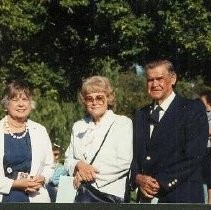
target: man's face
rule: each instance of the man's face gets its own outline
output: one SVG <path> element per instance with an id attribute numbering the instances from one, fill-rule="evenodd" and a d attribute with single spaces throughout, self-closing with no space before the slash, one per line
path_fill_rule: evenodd
<path id="1" fill-rule="evenodd" d="M 149 70 L 148 68 L 147 73 L 147 87 L 149 96 L 159 104 L 160 104 L 170 95 L 173 90 L 173 85 L 175 85 L 176 81 L 176 74 L 174 73 L 170 73 L 166 67 L 165 65 L 161 65 Z"/>

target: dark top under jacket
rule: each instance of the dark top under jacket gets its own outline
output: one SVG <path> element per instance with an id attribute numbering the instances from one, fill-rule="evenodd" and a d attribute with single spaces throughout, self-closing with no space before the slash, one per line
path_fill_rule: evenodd
<path id="1" fill-rule="evenodd" d="M 4 150 L 5 152 L 3 161 L 4 165 L 4 169 L 5 175 L 9 178 L 15 179 L 17 178 L 17 174 L 19 171 L 29 173 L 31 168 L 32 153 L 31 150 L 31 143 L 29 133 L 27 133 L 26 136 L 20 139 L 15 139 L 9 134 L 5 134 L 4 137 Z M 28 194 L 23 191 L 18 190 L 14 189 L 11 189 L 10 193 L 6 195 L 3 195 L 3 196 L 2 202 L 29 202 Z M 18 134 L 21 135 L 22 133 Z"/>

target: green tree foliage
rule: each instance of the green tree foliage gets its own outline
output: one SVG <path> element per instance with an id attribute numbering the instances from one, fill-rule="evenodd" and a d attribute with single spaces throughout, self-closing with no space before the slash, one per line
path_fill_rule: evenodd
<path id="1" fill-rule="evenodd" d="M 17 78 L 27 80 L 35 90 L 35 95 L 38 107 L 33 112 L 31 117 L 46 126 L 53 140 L 65 146 L 69 138 L 72 123 L 81 116 L 82 111 L 76 102 L 77 92 L 83 78 L 96 74 L 105 75 L 110 78 L 117 94 L 117 113 L 132 116 L 137 107 L 142 106 L 149 101 L 145 91 L 145 78 L 131 73 L 131 68 L 135 63 L 143 65 L 148 61 L 157 58 L 164 57 L 172 60 L 182 76 L 177 91 L 188 97 L 194 97 L 203 86 L 209 84 L 211 76 L 210 71 L 211 61 L 210 57 L 211 51 L 211 30 L 210 17 L 211 5 L 209 0 L 156 0 L 146 1 L 134 0 L 128 1 L 122 0 L 0 0 L 0 94 L 7 80 Z M 201 74 L 205 76 L 196 77 Z"/>
<path id="2" fill-rule="evenodd" d="M 210 1 L 194 0 L 177 1 L 157 0 L 150 1 L 94 0 L 22 0 L 18 1 L 14 0 L 2 0 L 0 3 L 0 59 L 2 76 L 1 82 L 10 77 L 23 77 L 27 78 L 33 86 L 41 89 L 43 93 L 48 92 L 56 93 L 60 100 L 68 101 L 76 98 L 76 91 L 81 83 L 81 78 L 101 72 L 108 58 L 112 60 L 120 67 L 118 71 L 128 71 L 129 67 L 136 63 L 143 64 L 147 61 L 157 57 L 168 57 L 174 61 L 182 73 L 186 72 L 188 76 L 199 73 L 204 73 L 209 76 L 207 67 L 210 63 L 211 38 L 210 27 Z"/>
<path id="3" fill-rule="evenodd" d="M 150 43 L 149 52 L 146 56 L 146 60 L 150 60 L 154 58 L 165 57 L 169 58 L 175 62 L 180 71 L 184 75 L 192 76 L 202 73 L 207 76 L 207 80 L 211 75 L 207 66 L 210 66 L 211 62 L 210 56 L 211 52 L 211 44 L 210 3 L 207 1 L 206 5 L 203 0 L 175 0 L 177 1 L 169 0 L 154 0 L 152 1 L 135 1 L 137 9 L 136 14 L 144 13 L 150 18 L 154 26 L 152 31 L 148 35 L 148 40 Z"/>
<path id="4" fill-rule="evenodd" d="M 39 34 L 44 30 L 44 26 L 47 18 L 47 11 L 41 1 L 28 1 L 24 0 L 18 1 L 10 1 L 4 0 L 0 2 L 0 49 L 1 59 L 0 61 L 1 65 L 0 70 L 2 75 L 0 76 L 1 83 L 5 83 L 5 80 L 18 78 L 21 79 L 27 79 L 31 85 L 42 90 L 43 93 L 48 92 L 57 92 L 62 84 L 63 86 L 63 73 L 62 69 L 55 71 L 55 69 L 50 67 L 48 63 L 39 55 L 38 51 L 42 50 L 40 45 Z"/>
<path id="5" fill-rule="evenodd" d="M 136 17 L 132 12 L 129 4 L 123 1 L 70 1 L 51 1 L 48 6 L 48 20 L 45 25 L 45 29 L 42 35 L 44 41 L 43 43 L 45 50 L 41 53 L 45 53 L 46 59 L 50 65 L 64 70 L 65 80 L 68 85 L 67 89 L 62 89 L 63 95 L 68 100 L 73 97 L 74 99 L 75 91 L 80 86 L 81 78 L 85 77 L 89 75 L 97 74 L 104 68 L 103 64 L 106 63 L 108 58 L 115 61 L 115 63 L 123 68 L 129 65 L 143 53 L 145 53 L 148 49 L 145 43 L 147 32 L 151 30 L 152 26 L 149 19 L 144 16 Z"/>

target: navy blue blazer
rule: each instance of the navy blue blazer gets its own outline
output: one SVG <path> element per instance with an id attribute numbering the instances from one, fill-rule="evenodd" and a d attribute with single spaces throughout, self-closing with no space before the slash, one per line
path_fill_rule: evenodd
<path id="1" fill-rule="evenodd" d="M 202 200 L 203 194 L 201 168 L 201 162 L 206 150 L 208 135 L 208 125 L 206 113 L 204 105 L 198 100 L 189 100 L 176 95 L 174 99 L 159 122 L 154 128 L 151 138 L 150 137 L 150 124 L 149 115 L 151 106 L 149 105 L 137 111 L 134 120 L 134 157 L 132 165 L 132 172 L 131 179 L 133 187 L 136 187 L 134 181 L 137 174 L 143 174 L 152 176 L 159 182 L 161 189 L 157 196 L 158 196 L 161 202 L 172 202 L 176 203 L 181 202 L 199 202 L 203 201 L 194 197 L 200 196 Z"/>

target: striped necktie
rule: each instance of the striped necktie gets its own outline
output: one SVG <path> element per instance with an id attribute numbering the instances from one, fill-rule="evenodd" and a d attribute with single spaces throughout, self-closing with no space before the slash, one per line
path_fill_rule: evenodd
<path id="1" fill-rule="evenodd" d="M 157 109 L 154 109 L 150 115 L 150 119 L 152 124 L 156 124 L 159 123 L 159 113 L 162 109 L 159 105 L 155 108 Z"/>

